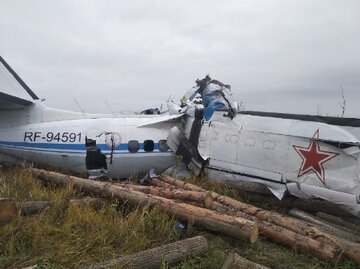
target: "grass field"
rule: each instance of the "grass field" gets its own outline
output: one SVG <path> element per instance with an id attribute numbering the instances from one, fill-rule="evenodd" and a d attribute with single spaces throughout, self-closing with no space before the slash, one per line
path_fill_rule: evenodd
<path id="1" fill-rule="evenodd" d="M 180 233 L 175 227 L 176 219 L 157 208 L 142 207 L 116 200 L 109 200 L 102 209 L 96 210 L 91 207 L 66 206 L 64 202 L 68 199 L 87 197 L 82 193 L 76 191 L 69 187 L 44 186 L 22 167 L 8 169 L 2 168 L 0 172 L 0 197 L 9 197 L 18 201 L 43 200 L 50 200 L 55 203 L 49 210 L 36 215 L 25 217 L 19 216 L 11 223 L 0 227 L 0 268 L 21 268 L 37 264 L 37 268 L 76 268 L 85 267 L 98 262 L 129 254 L 196 235 L 204 235 L 210 242 L 209 252 L 203 257 L 192 256 L 171 268 L 221 268 L 229 252 L 233 251 L 255 262 L 274 268 L 357 268 L 354 263 L 346 261 L 322 262 L 310 255 L 300 253 L 293 249 L 287 249 L 260 236 L 256 243 L 251 245 L 232 238 L 208 232 L 198 227 L 189 225 L 187 231 Z M 196 183 L 238 199 L 242 199 L 236 192 L 205 180 L 191 179 Z M 170 268 L 164 260 L 162 268 Z"/>

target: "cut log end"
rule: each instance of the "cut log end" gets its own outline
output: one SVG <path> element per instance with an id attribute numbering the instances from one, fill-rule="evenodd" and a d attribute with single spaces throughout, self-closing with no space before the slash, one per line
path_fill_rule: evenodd
<path id="1" fill-rule="evenodd" d="M 14 220 L 18 213 L 18 208 L 16 202 L 10 199 L 4 198 L 0 198 L 0 224 L 5 224 L 9 223 L 13 220 Z"/>
<path id="2" fill-rule="evenodd" d="M 211 209 L 213 205 L 214 200 L 212 196 L 209 192 L 206 192 L 203 196 L 204 207 L 208 209 Z"/>

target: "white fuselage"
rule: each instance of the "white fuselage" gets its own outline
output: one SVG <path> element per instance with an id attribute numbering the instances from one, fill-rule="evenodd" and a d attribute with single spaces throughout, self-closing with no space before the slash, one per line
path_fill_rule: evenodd
<path id="1" fill-rule="evenodd" d="M 237 114 L 235 118 L 224 117 L 224 112 L 215 112 L 210 121 L 202 123 L 197 148 L 200 155 L 206 161 L 205 171 L 210 179 L 228 182 L 234 185 L 240 181 L 259 183 L 268 187 L 275 195 L 283 193 L 287 191 L 296 196 L 303 198 L 321 198 L 351 209 L 353 213 L 360 216 L 360 129 L 357 121 L 356 126 L 337 126 L 321 122 L 241 114 Z M 186 121 L 185 133 L 188 138 L 194 126 L 190 116 Z"/>
<path id="2" fill-rule="evenodd" d="M 289 182 L 299 182 L 356 194 L 360 194 L 360 167 L 359 148 L 360 128 L 339 127 L 317 122 L 302 122 L 298 120 L 269 118 L 239 114 L 233 119 L 223 117 L 223 113 L 217 112 L 209 123 L 202 126 L 198 146 L 200 154 L 210 158 L 208 167 L 231 172 L 228 176 L 236 180 L 236 172 L 271 182 L 285 184 Z M 293 146 L 307 148 L 317 128 L 321 134 L 317 142 L 321 152 L 331 152 L 336 154 L 333 159 L 323 163 L 324 171 L 324 182 L 312 171 L 305 173 L 299 177 L 299 171 L 302 163 L 302 159 Z M 345 141 L 349 143 L 353 143 L 353 147 L 342 149 L 324 141 Z"/>
<path id="3" fill-rule="evenodd" d="M 86 163 L 86 138 L 96 140 L 96 147 L 107 156 L 108 174 L 113 177 L 125 177 L 154 168 L 160 172 L 176 163 L 175 154 L 165 146 L 167 137 L 171 127 L 177 124 L 176 117 L 168 116 L 141 116 L 143 115 L 115 117 L 108 115 L 101 116 L 81 113 L 75 113 L 46 109 L 39 103 L 30 108 L 22 111 L 17 110 L 8 114 L 8 120 L 12 117 L 12 113 L 23 113 L 23 122 L 12 123 L 11 120 L 6 121 L 6 115 L 2 115 L 0 138 L 0 151 L 3 155 L 23 159 L 46 166 L 53 166 L 80 173 L 87 172 Z M 132 148 L 129 152 L 129 141 Z"/>

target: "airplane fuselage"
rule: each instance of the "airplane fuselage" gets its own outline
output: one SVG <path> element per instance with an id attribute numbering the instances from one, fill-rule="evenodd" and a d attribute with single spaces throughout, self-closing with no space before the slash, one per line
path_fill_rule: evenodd
<path id="1" fill-rule="evenodd" d="M 195 146 L 204 161 L 204 169 L 209 179 L 227 182 L 234 186 L 239 182 L 248 182 L 257 183 L 267 186 L 279 199 L 286 192 L 302 198 L 321 198 L 339 204 L 356 205 L 355 213 L 360 215 L 360 121 L 356 119 L 345 119 L 341 121 L 336 118 L 323 117 L 302 119 L 296 115 L 287 114 L 279 115 L 258 115 L 254 113 L 239 113 L 234 119 L 224 116 L 224 112 L 219 111 L 214 113 L 210 121 L 206 121 L 201 124 L 194 124 L 194 118 L 189 117 L 186 121 L 185 134 L 191 141 L 197 141 Z M 199 133 L 198 139 L 191 138 L 194 133 Z"/>
<path id="2" fill-rule="evenodd" d="M 17 125 L 8 123 L 8 127 L 2 126 L 0 136 L 0 151 L 3 155 L 23 159 L 46 166 L 52 166 L 80 173 L 87 172 L 86 159 L 88 147 L 87 140 L 91 139 L 96 142 L 96 146 L 107 158 L 108 176 L 124 178 L 156 167 L 160 172 L 176 163 L 176 155 L 166 146 L 166 141 L 170 128 L 176 124 L 176 118 L 169 116 L 143 116 L 139 115 L 126 117 L 97 117 L 93 115 L 75 119 L 61 119 L 42 122 L 40 116 L 37 120 L 33 118 L 31 123 Z M 38 109 L 35 104 L 34 110 Z"/>
<path id="3" fill-rule="evenodd" d="M 91 178 L 96 177 L 105 170 L 110 177 L 126 177 L 154 168 L 160 172 L 176 163 L 176 155 L 180 155 L 185 165 L 196 173 L 205 170 L 209 178 L 227 182 L 235 182 L 245 181 L 262 185 L 280 199 L 287 193 L 304 199 L 319 198 L 339 205 L 360 217 L 360 119 L 245 111 L 240 113 L 237 104 L 232 98 L 231 87 L 207 76 L 203 80 L 196 80 L 196 86 L 189 90 L 181 100 L 181 107 L 168 101 L 168 115 L 136 115 L 130 116 L 100 115 L 59 110 L 46 107 L 41 100 L 0 56 L 0 161 L 14 161 L 21 159 L 47 166 L 53 166 L 76 172 L 88 172 Z"/>

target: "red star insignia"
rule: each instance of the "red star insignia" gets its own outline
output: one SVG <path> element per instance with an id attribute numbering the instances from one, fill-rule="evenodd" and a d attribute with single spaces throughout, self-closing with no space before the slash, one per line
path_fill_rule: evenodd
<path id="1" fill-rule="evenodd" d="M 338 153 L 324 151 L 320 150 L 320 147 L 317 141 L 314 140 L 319 138 L 319 129 L 317 129 L 312 139 L 311 139 L 309 147 L 307 148 L 302 147 L 293 145 L 293 147 L 298 154 L 299 154 L 302 159 L 302 164 L 299 171 L 298 178 L 308 172 L 313 171 L 325 186 L 325 171 L 323 165 L 324 163 L 340 154 Z"/>

